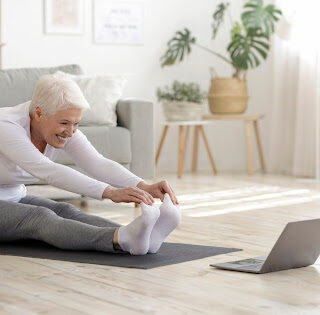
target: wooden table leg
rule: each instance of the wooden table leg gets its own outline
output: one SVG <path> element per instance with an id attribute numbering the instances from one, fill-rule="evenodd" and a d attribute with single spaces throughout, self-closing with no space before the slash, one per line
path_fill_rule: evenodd
<path id="1" fill-rule="evenodd" d="M 199 132 L 199 128 L 196 124 L 194 127 L 194 135 L 193 152 L 192 168 L 192 172 L 196 172 L 197 168 L 197 160 L 198 152 Z"/>
<path id="2" fill-rule="evenodd" d="M 88 202 L 85 200 L 81 200 L 80 205 L 80 207 L 88 207 Z"/>
<path id="3" fill-rule="evenodd" d="M 84 208 L 88 207 L 88 203 L 87 200 L 81 200 L 80 203 L 80 207 L 84 207 Z M 86 197 L 84 196 L 86 195 L 81 195 L 82 198 Z"/>
<path id="4" fill-rule="evenodd" d="M 252 138 L 251 125 L 251 121 L 247 120 L 246 119 L 245 124 L 246 139 L 247 149 L 247 167 L 248 175 L 253 175 L 254 171 L 253 151 Z"/>
<path id="5" fill-rule="evenodd" d="M 254 128 L 256 139 L 257 145 L 260 161 L 261 167 L 263 172 L 266 172 L 266 169 L 263 155 L 262 146 L 260 139 L 259 131 L 258 127 L 258 123 L 256 119 L 253 123 L 254 123 Z"/>
<path id="6" fill-rule="evenodd" d="M 167 132 L 169 126 L 165 125 L 163 130 L 160 142 L 159 143 L 159 144 L 156 155 L 155 162 L 155 164 L 156 166 L 160 155 L 161 150 L 166 136 Z"/>
<path id="7" fill-rule="evenodd" d="M 217 170 L 215 166 L 214 160 L 210 150 L 208 142 L 205 134 L 204 129 L 202 125 L 200 125 L 199 128 L 201 132 L 205 145 L 210 161 L 213 171 L 215 175 L 217 174 Z"/>
<path id="8" fill-rule="evenodd" d="M 183 155 L 183 159 L 182 164 L 184 164 L 186 153 L 187 146 L 189 134 L 190 126 L 186 126 L 186 128 L 184 138 L 184 142 Z"/>
<path id="9" fill-rule="evenodd" d="M 178 178 L 180 178 L 182 174 L 183 169 L 183 165 L 184 149 L 184 128 L 183 126 L 179 126 L 179 130 L 178 147 Z"/>

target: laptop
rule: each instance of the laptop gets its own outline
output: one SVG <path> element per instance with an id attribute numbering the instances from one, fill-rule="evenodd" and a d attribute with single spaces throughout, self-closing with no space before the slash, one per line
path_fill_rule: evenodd
<path id="1" fill-rule="evenodd" d="M 268 256 L 264 256 L 241 260 L 223 263 L 213 264 L 209 265 L 221 269 L 260 274 L 289 269 L 304 267 L 314 264 L 320 254 L 320 219 L 313 219 L 288 223 L 281 234 Z"/>

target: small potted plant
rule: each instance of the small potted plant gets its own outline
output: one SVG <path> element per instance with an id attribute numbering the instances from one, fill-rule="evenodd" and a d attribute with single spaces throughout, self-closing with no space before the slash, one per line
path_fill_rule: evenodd
<path id="1" fill-rule="evenodd" d="M 202 116 L 204 107 L 203 101 L 206 96 L 205 92 L 201 91 L 200 86 L 196 83 L 193 82 L 189 83 L 185 83 L 175 80 L 170 87 L 166 86 L 163 88 L 158 88 L 157 93 L 158 101 L 162 102 L 162 106 L 165 117 L 167 121 L 200 120 Z"/>

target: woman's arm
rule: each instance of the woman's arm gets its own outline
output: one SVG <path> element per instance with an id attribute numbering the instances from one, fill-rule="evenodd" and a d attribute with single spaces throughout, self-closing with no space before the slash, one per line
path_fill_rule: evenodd
<path id="1" fill-rule="evenodd" d="M 88 196 L 102 201 L 102 195 L 108 184 L 89 177 L 69 167 L 56 163 L 55 163 L 41 153 L 32 143 L 22 126 L 6 121 L 4 122 L 0 122 L 0 152 L 10 160 L 35 177 L 44 180 L 49 184 L 68 191 Z"/>
<path id="2" fill-rule="evenodd" d="M 168 193 L 173 203 L 178 204 L 178 201 L 176 196 L 168 182 L 164 180 L 154 184 L 148 184 L 139 177 L 135 175 L 120 164 L 104 157 L 96 150 L 84 134 L 78 129 L 73 136 L 65 146 L 64 149 L 70 156 L 82 169 L 86 171 L 92 176 L 100 181 L 104 181 L 115 187 L 129 187 L 135 186 L 148 193 L 153 197 L 163 199 L 165 193 Z"/>
<path id="3" fill-rule="evenodd" d="M 74 161 L 84 170 L 94 178 L 100 181 L 102 181 L 116 187 L 123 187 L 138 186 L 136 185 L 144 180 L 135 175 L 123 166 L 115 161 L 108 159 L 98 152 L 84 134 L 78 129 L 65 145 L 63 148 Z"/>

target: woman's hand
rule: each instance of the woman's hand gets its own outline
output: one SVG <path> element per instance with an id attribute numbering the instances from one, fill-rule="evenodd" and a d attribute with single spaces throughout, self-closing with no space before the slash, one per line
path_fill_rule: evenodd
<path id="1" fill-rule="evenodd" d="M 174 192 L 169 184 L 166 180 L 163 180 L 159 182 L 154 184 L 147 184 L 146 182 L 142 181 L 138 183 L 137 187 L 149 193 L 152 197 L 156 198 L 160 198 L 162 202 L 163 201 L 165 192 L 166 193 L 168 193 L 171 199 L 174 204 L 179 204 Z"/>
<path id="2" fill-rule="evenodd" d="M 105 200 L 105 198 L 110 199 L 114 202 L 118 203 L 121 202 L 128 202 L 126 203 L 132 202 L 139 203 L 143 202 L 148 205 L 152 205 L 154 203 L 154 199 L 153 198 L 148 192 L 141 189 L 137 187 L 117 188 L 110 186 L 108 186 L 104 191 L 102 196 Z"/>

